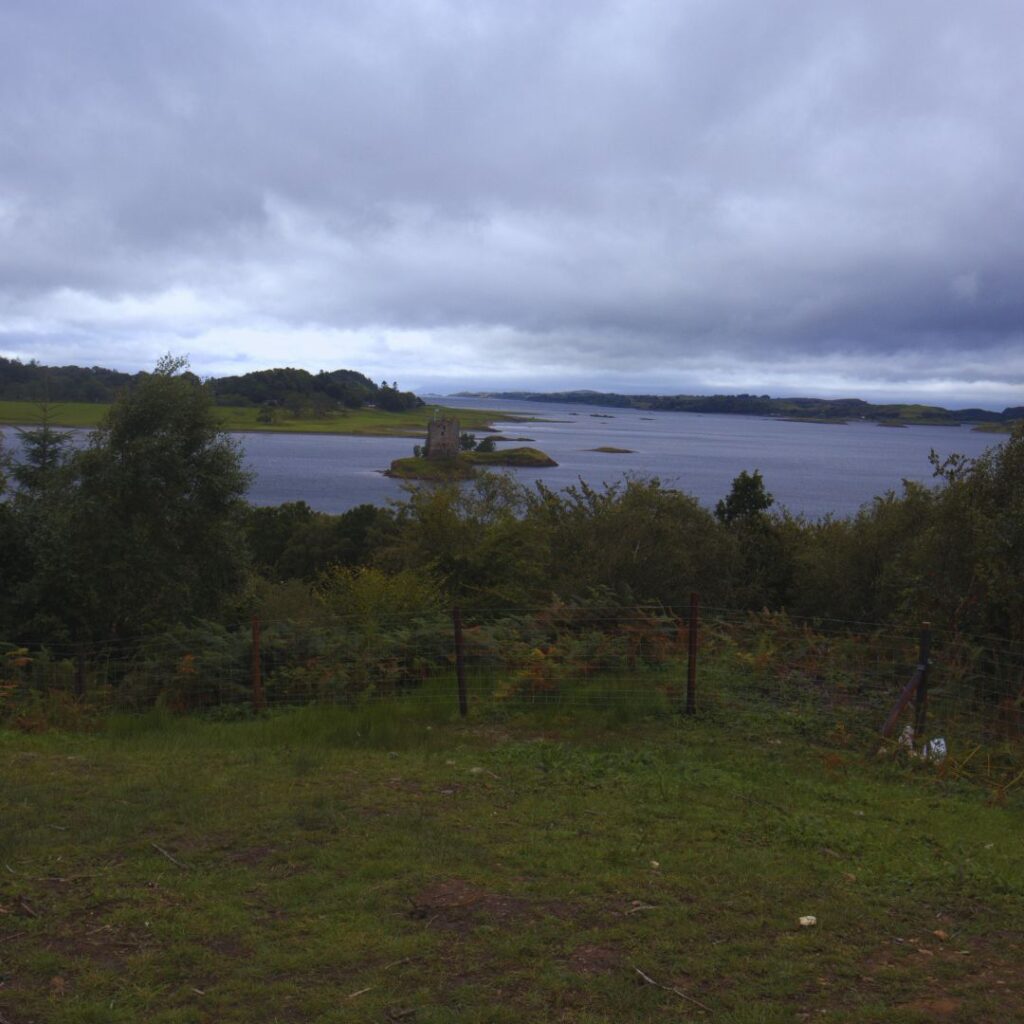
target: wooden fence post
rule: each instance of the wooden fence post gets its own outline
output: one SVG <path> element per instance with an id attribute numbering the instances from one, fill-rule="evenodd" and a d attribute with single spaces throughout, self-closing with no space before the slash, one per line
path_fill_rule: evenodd
<path id="1" fill-rule="evenodd" d="M 465 674 L 464 657 L 464 647 L 461 614 L 460 609 L 456 606 L 452 611 L 458 694 L 460 716 L 465 718 L 468 714 L 468 703 Z"/>
<path id="2" fill-rule="evenodd" d="M 688 662 L 686 702 L 685 713 L 691 715 L 696 714 L 696 684 L 699 617 L 699 595 L 691 591 L 688 626 Z"/>
<path id="3" fill-rule="evenodd" d="M 266 706 L 261 674 L 261 644 L 260 621 L 258 617 L 253 615 L 252 622 L 251 657 L 250 667 L 252 699 L 254 709 L 257 713 L 264 711 Z"/>

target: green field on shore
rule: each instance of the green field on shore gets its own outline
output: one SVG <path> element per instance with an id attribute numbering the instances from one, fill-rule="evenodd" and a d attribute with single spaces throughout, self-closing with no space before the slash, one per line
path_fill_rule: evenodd
<path id="1" fill-rule="evenodd" d="M 381 436 L 419 437 L 425 434 L 427 423 L 435 412 L 458 419 L 463 431 L 492 431 L 495 421 L 525 421 L 538 418 L 525 413 L 515 414 L 485 410 L 454 409 L 441 406 L 426 405 L 417 409 L 394 413 L 376 409 L 361 409 L 315 418 L 283 418 L 280 422 L 269 424 L 257 422 L 258 407 L 217 407 L 225 428 L 231 432 L 258 431 L 293 433 L 318 433 Z M 73 428 L 90 428 L 96 426 L 110 407 L 105 404 L 83 403 L 52 403 L 49 408 L 52 425 Z M 28 426 L 40 422 L 40 405 L 34 402 L 0 401 L 0 424 Z"/>

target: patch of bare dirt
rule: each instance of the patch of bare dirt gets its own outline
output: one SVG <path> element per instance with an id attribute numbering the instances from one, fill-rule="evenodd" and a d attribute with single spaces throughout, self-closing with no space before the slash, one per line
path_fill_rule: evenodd
<path id="1" fill-rule="evenodd" d="M 584 945 L 579 947 L 570 954 L 567 963 L 568 968 L 575 973 L 586 976 L 598 975 L 611 973 L 622 968 L 621 953 L 613 947 L 597 945 Z"/>
<path id="2" fill-rule="evenodd" d="M 459 879 L 450 879 L 433 883 L 411 900 L 413 907 L 409 916 L 427 921 L 429 925 L 465 932 L 485 923 L 509 924 L 548 915 L 563 917 L 570 916 L 566 905 L 553 901 L 539 901 L 493 892 Z"/>
<path id="3" fill-rule="evenodd" d="M 991 1006 L 1000 1008 L 1001 1019 L 1024 1020 L 1024 948 L 1013 942 L 959 938 L 955 933 L 950 937 L 943 930 L 941 939 L 936 931 L 924 938 L 893 941 L 874 955 L 866 966 L 866 981 L 882 981 L 875 977 L 880 974 L 894 975 L 909 997 L 898 1004 L 900 1008 L 920 1015 L 922 1020 L 975 1020 L 975 1001 L 981 999 Z"/>
<path id="4" fill-rule="evenodd" d="M 64 927 L 46 936 L 42 943 L 48 951 L 60 955 L 68 960 L 87 959 L 95 965 L 110 970 L 120 970 L 126 958 L 155 947 L 154 941 L 150 935 L 139 935 L 106 925 L 83 928 Z"/>
<path id="5" fill-rule="evenodd" d="M 240 959 L 251 955 L 251 950 L 233 936 L 223 935 L 205 942 L 206 947 L 220 956 L 235 959 Z"/>
<path id="6" fill-rule="evenodd" d="M 931 1020 L 942 1021 L 956 1019 L 963 1004 L 961 999 L 946 997 L 920 999 L 902 1004 L 902 1008 L 919 1014 Z"/>
<path id="7" fill-rule="evenodd" d="M 229 855 L 228 859 L 233 862 L 247 866 L 255 866 L 260 864 L 277 851 L 273 847 L 265 846 L 253 846 L 234 851 Z"/>
<path id="8" fill-rule="evenodd" d="M 422 794 L 423 790 L 422 784 L 415 780 L 399 778 L 391 778 L 385 785 L 393 791 L 402 792 L 418 795 Z"/>

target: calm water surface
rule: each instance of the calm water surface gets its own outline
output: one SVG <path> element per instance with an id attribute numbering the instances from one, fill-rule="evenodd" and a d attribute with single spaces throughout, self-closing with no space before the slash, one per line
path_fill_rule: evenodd
<path id="1" fill-rule="evenodd" d="M 526 484 L 538 479 L 557 489 L 583 480 L 595 486 L 620 480 L 628 474 L 659 477 L 664 484 L 688 492 L 710 507 L 725 494 L 739 471 L 759 469 L 778 504 L 815 518 L 829 513 L 848 516 L 875 496 L 900 487 L 902 479 L 930 482 L 929 451 L 933 448 L 943 456 L 955 451 L 976 457 L 1001 438 L 956 427 L 883 428 L 871 423 L 851 423 L 844 426 L 789 422 L 753 417 L 684 413 L 652 413 L 587 406 L 444 398 L 438 403 L 469 408 L 481 406 L 542 417 L 549 422 L 495 423 L 503 435 L 533 439 L 501 446 L 530 443 L 551 455 L 560 466 L 544 470 L 504 470 Z M 392 459 L 411 454 L 413 439 L 253 433 L 237 435 L 255 478 L 249 495 L 252 503 L 266 505 L 302 499 L 318 510 L 338 513 L 365 502 L 380 504 L 403 496 L 402 484 L 381 475 Z M 590 451 L 599 445 L 632 449 L 632 454 L 609 454 Z M 5 430 L 7 444 L 16 447 L 13 431 Z"/>
<path id="2" fill-rule="evenodd" d="M 629 474 L 659 477 L 664 484 L 684 490 L 710 506 L 727 493 L 733 478 L 742 470 L 760 469 L 778 504 L 815 518 L 830 513 L 847 516 L 877 495 L 900 487 L 902 478 L 930 482 L 929 450 L 978 455 L 1000 439 L 957 427 L 884 428 L 865 422 L 843 426 L 787 422 L 754 417 L 684 413 L 648 413 L 599 407 L 444 398 L 444 405 L 489 408 L 544 417 L 548 422 L 495 424 L 505 436 L 533 439 L 499 446 L 530 443 L 551 455 L 560 466 L 543 470 L 504 470 L 526 484 L 538 479 L 557 489 L 584 480 L 593 485 L 617 481 Z M 401 484 L 379 474 L 392 459 L 411 454 L 412 439 L 247 434 L 241 437 L 251 468 L 258 474 L 250 497 L 257 504 L 272 504 L 301 498 L 322 511 L 339 512 L 364 502 L 380 504 L 403 495 Z M 601 446 L 629 448 L 633 454 L 608 454 L 588 450 Z"/>

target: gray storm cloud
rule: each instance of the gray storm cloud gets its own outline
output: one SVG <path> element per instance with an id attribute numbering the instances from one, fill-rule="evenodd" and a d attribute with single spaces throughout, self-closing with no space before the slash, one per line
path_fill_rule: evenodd
<path id="1" fill-rule="evenodd" d="M 1024 212 L 1021 36 L 1024 12 L 1017 4 L 790 2 L 471 3 L 450 2 L 161 4 L 9 0 L 0 20 L 0 353 L 47 361 L 146 366 L 160 351 L 188 351 L 200 372 L 227 372 L 285 362 L 312 367 L 348 365 L 413 386 L 588 386 L 669 391 L 722 389 L 931 396 L 937 400 L 1011 402 L 1024 382 Z"/>

